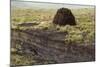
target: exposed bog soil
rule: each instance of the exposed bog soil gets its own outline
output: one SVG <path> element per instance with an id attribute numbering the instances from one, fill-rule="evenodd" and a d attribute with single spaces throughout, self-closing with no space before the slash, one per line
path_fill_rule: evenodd
<path id="1" fill-rule="evenodd" d="M 29 57 L 35 62 L 32 62 L 28 63 L 31 65 L 40 64 L 44 64 L 59 63 L 66 63 L 77 62 L 81 62 L 94 61 L 95 59 L 95 46 L 93 45 L 82 45 L 73 43 L 69 44 L 66 44 L 64 40 L 65 37 L 67 33 L 63 32 L 52 31 L 44 30 L 18 30 L 12 29 L 11 36 L 11 48 L 13 48 L 17 50 L 15 51 L 11 51 L 11 55 L 15 55 L 27 57 L 26 59 L 30 58 Z M 17 65 L 28 65 L 26 64 L 24 64 L 24 62 L 20 64 L 18 64 L 13 60 L 16 59 L 11 57 L 11 63 Z M 18 45 L 21 47 L 19 48 L 15 47 Z"/>

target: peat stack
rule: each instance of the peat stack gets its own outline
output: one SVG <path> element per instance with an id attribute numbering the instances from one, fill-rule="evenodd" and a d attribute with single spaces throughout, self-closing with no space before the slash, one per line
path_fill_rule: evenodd
<path id="1" fill-rule="evenodd" d="M 75 18 L 70 9 L 66 8 L 62 8 L 58 9 L 58 10 L 55 16 L 54 17 L 53 23 L 56 24 L 63 26 L 66 25 L 76 25 L 76 23 Z"/>

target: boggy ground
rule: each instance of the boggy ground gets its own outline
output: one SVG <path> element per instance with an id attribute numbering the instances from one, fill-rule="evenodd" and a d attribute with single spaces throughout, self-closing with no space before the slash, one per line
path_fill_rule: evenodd
<path id="1" fill-rule="evenodd" d="M 11 36 L 11 64 L 16 65 L 29 65 L 46 64 L 63 63 L 81 62 L 94 61 L 95 59 L 95 48 L 94 44 L 88 45 L 82 45 L 74 43 L 66 44 L 64 40 L 65 36 L 66 36 L 67 32 L 61 32 L 50 30 L 44 30 L 30 29 L 24 30 L 12 29 Z"/>

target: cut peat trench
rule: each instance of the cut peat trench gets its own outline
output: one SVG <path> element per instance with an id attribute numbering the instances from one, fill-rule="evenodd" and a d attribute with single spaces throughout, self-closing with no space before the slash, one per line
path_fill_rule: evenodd
<path id="1" fill-rule="evenodd" d="M 30 55 L 34 54 L 33 57 L 34 57 L 36 61 L 38 61 L 42 59 L 42 60 L 46 60 L 46 62 L 50 63 L 52 59 L 53 62 L 54 60 L 54 63 L 62 63 L 69 62 L 67 63 L 72 62 L 79 62 L 94 61 L 95 59 L 95 49 L 94 45 L 90 45 L 86 46 L 82 45 L 74 44 L 67 45 L 64 41 L 64 37 L 65 37 L 67 33 L 61 32 L 48 31 L 42 30 L 16 30 L 12 29 L 11 36 L 11 48 L 16 48 L 16 44 L 20 44 L 21 48 L 21 51 L 26 54 L 23 54 L 23 55 L 27 54 Z M 38 62 L 41 63 L 43 62 Z"/>

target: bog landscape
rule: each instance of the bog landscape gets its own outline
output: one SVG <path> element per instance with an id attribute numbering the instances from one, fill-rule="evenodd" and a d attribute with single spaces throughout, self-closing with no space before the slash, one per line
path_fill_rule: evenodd
<path id="1" fill-rule="evenodd" d="M 11 1 L 11 65 L 21 66 L 26 65 L 33 65 L 50 64 L 65 63 L 84 62 L 95 61 L 95 6 L 85 5 L 79 5 L 61 4 L 45 3 L 33 2 L 15 1 Z"/>

